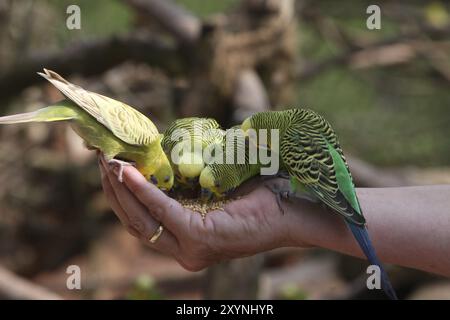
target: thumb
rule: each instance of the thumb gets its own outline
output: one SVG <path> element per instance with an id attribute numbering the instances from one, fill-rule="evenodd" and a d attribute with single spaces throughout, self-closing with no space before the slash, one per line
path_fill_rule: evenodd
<path id="1" fill-rule="evenodd" d="M 123 181 L 128 188 L 150 212 L 154 218 L 165 226 L 174 230 L 181 230 L 185 229 L 189 222 L 190 216 L 190 212 L 186 210 L 180 203 L 168 196 L 154 185 L 148 182 L 140 172 L 133 167 L 128 166 L 124 168 L 123 177 Z"/>

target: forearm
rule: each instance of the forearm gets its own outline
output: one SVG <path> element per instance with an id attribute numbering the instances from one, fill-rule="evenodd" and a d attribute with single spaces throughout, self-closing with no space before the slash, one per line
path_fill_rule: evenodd
<path id="1" fill-rule="evenodd" d="M 380 258 L 386 262 L 419 269 L 444 275 L 450 276 L 450 186 L 424 186 L 422 187 L 380 188 L 357 189 L 359 200 L 367 221 L 368 229 L 374 246 Z M 341 217 L 316 205 L 311 205 L 303 203 L 288 204 L 288 212 L 292 220 L 291 236 L 295 243 L 296 237 L 299 242 L 304 243 L 306 239 L 312 245 L 329 249 L 356 256 L 362 257 L 363 255 Z M 298 225 L 299 233 L 294 232 Z"/>

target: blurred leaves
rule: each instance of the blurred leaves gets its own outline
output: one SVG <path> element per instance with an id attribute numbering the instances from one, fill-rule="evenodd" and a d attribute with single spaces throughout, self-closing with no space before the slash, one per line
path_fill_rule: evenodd
<path id="1" fill-rule="evenodd" d="M 90 37 L 97 37 L 124 33 L 131 29 L 132 19 L 132 13 L 129 7 L 122 0 L 98 0 L 94 1 L 86 0 L 46 0 L 54 15 L 54 21 L 49 27 L 51 31 L 55 34 L 61 46 L 65 45 L 69 41 L 73 41 Z M 66 19 L 68 15 L 66 12 L 67 7 L 73 4 L 79 5 L 81 12 L 81 30 L 70 30 L 66 28 Z"/>
<path id="2" fill-rule="evenodd" d="M 308 294 L 302 290 L 302 289 L 297 286 L 293 285 L 285 285 L 281 290 L 280 295 L 280 299 L 289 300 L 305 300 L 308 298 Z"/>
<path id="3" fill-rule="evenodd" d="M 224 0 L 216 1 L 194 0 L 175 0 L 175 2 L 195 13 L 198 16 L 203 18 L 213 14 L 225 12 L 240 2 L 237 0 Z"/>
<path id="4" fill-rule="evenodd" d="M 144 275 L 140 275 L 135 281 L 132 287 L 129 292 L 126 296 L 127 299 L 132 300 L 150 300 L 163 299 L 163 297 L 158 291 L 155 286 L 154 280 L 150 276 Z"/>
<path id="5" fill-rule="evenodd" d="M 427 22 L 436 27 L 443 27 L 449 24 L 450 22 L 450 17 L 448 12 L 446 8 L 441 1 L 434 1 L 425 6 L 425 15 Z"/>

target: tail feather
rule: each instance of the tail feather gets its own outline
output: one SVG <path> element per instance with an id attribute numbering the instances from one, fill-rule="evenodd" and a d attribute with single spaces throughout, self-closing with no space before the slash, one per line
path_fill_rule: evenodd
<path id="1" fill-rule="evenodd" d="M 48 122 L 69 120 L 73 119 L 77 117 L 76 109 L 73 108 L 68 104 L 66 102 L 62 102 L 54 105 L 31 112 L 0 117 L 0 124 L 14 124 L 18 123 L 41 122 Z"/>
<path id="2" fill-rule="evenodd" d="M 346 222 L 353 235 L 357 241 L 367 258 L 370 264 L 376 265 L 380 268 L 381 274 L 381 284 L 383 290 L 390 299 L 394 300 L 398 299 L 394 289 L 391 284 L 387 274 L 382 264 L 376 255 L 375 250 L 371 243 L 367 229 L 363 226 L 359 226 L 354 224 L 350 222 Z"/>
<path id="3" fill-rule="evenodd" d="M 39 110 L 36 110 L 38 111 L 13 115 L 0 117 L 0 124 L 12 124 L 19 123 L 36 122 L 38 118 Z"/>

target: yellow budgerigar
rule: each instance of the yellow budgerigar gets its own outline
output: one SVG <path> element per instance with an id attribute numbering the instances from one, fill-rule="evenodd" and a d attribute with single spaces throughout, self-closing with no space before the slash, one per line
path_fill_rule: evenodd
<path id="1" fill-rule="evenodd" d="M 38 73 L 63 93 L 66 99 L 36 111 L 22 114 L 0 117 L 0 124 L 10 124 L 32 122 L 68 121 L 77 134 L 84 140 L 88 148 L 101 151 L 108 162 L 116 164 L 120 166 L 119 180 L 121 180 L 123 166 L 131 162 L 145 177 L 160 188 L 167 190 L 171 189 L 173 184 L 173 172 L 169 162 L 161 146 L 161 136 L 151 120 L 133 108 L 123 103 L 99 94 L 91 92 L 69 82 L 55 72 L 44 69 L 44 73 Z"/>
<path id="2" fill-rule="evenodd" d="M 166 130 L 162 142 L 163 148 L 172 163 L 175 172 L 176 182 L 183 187 L 193 188 L 198 185 L 198 179 L 202 170 L 205 166 L 205 159 L 209 151 L 213 153 L 215 147 L 221 149 L 224 133 L 219 124 L 214 119 L 208 118 L 190 117 L 175 120 Z"/>

